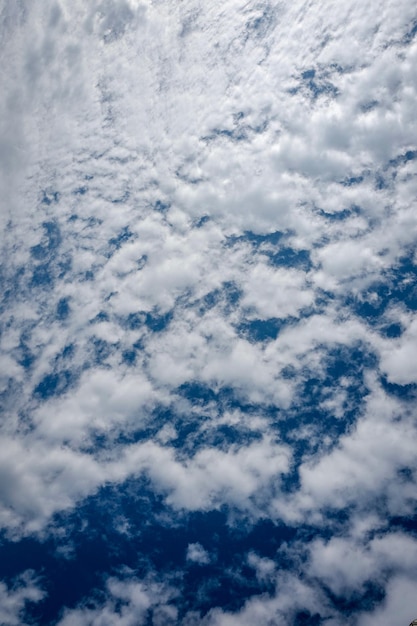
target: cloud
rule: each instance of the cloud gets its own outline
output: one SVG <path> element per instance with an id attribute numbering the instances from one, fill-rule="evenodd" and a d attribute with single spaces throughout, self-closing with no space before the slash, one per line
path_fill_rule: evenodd
<path id="1" fill-rule="evenodd" d="M 361 626 L 366 626 L 369 624 L 374 623 L 376 619 L 384 626 L 392 622 L 393 619 L 407 623 L 415 619 L 415 600 L 414 595 L 415 587 L 413 579 L 405 576 L 396 576 L 388 585 L 386 591 L 386 597 L 382 604 L 368 615 L 361 615 L 357 623 Z"/>
<path id="2" fill-rule="evenodd" d="M 405 331 L 397 341 L 393 342 L 384 349 L 382 354 L 381 365 L 382 370 L 387 373 L 389 380 L 401 385 L 414 384 L 417 378 L 417 374 L 415 365 L 415 361 L 412 357 L 416 345 L 417 333 L 417 325 L 414 319 Z"/>
<path id="3" fill-rule="evenodd" d="M 335 4 L 261 1 L 250 7 L 244 0 L 176 3 L 96 0 L 89 3 L 48 0 L 41 4 L 5 1 L 0 13 L 0 35 L 4 43 L 0 121 L 2 195 L 0 396 L 3 418 L 0 451 L 0 524 L 8 540 L 57 538 L 56 520 L 84 514 L 85 501 L 112 509 L 106 490 L 121 495 L 128 484 L 147 485 L 117 517 L 129 538 L 140 497 L 161 507 L 147 522 L 163 521 L 169 530 L 216 511 L 244 535 L 234 562 L 220 574 L 222 546 L 211 547 L 212 530 L 186 538 L 181 566 L 210 565 L 233 586 L 241 583 L 240 601 L 211 593 L 212 579 L 195 597 L 212 605 L 181 605 L 190 590 L 170 583 L 172 571 L 148 578 L 104 572 L 105 595 L 93 605 L 76 600 L 60 617 L 62 624 L 143 623 L 262 624 L 320 619 L 336 626 L 349 620 L 331 598 L 354 601 L 351 620 L 388 622 L 396 612 L 410 621 L 415 540 L 404 529 L 415 514 L 414 418 L 416 325 L 415 318 L 416 72 L 415 7 L 406 0 Z M 22 583 L 0 585 L 10 624 L 25 619 L 25 601 L 43 601 L 35 579 L 25 578 Z M 273 541 L 284 522 L 296 535 L 284 548 Z M 256 531 L 266 519 L 270 524 L 268 542 L 257 544 Z M 70 525 L 62 530 L 61 548 L 72 532 Z M 243 587 L 248 569 L 254 586 Z"/>
<path id="4" fill-rule="evenodd" d="M 345 597 L 361 589 L 366 582 L 373 581 L 383 584 L 390 572 L 394 571 L 398 573 L 403 572 L 413 576 L 414 568 L 414 556 L 416 549 L 416 543 L 412 538 L 400 533 L 389 533 L 365 542 L 365 545 L 358 544 L 352 537 L 346 538 L 332 538 L 327 544 L 320 539 L 311 546 L 311 565 L 308 571 L 328 586 L 335 595 Z"/>
<path id="5" fill-rule="evenodd" d="M 326 619 L 331 616 L 327 603 L 320 590 L 313 587 L 294 577 L 283 574 L 276 582 L 281 586 L 275 595 L 261 595 L 250 599 L 241 610 L 235 613 L 215 609 L 209 613 L 202 623 L 212 626 L 234 626 L 238 624 L 247 625 L 255 622 L 263 626 L 275 622 L 292 623 L 295 619 L 297 614 L 302 613 L 306 615 L 319 615 Z"/>
<path id="6" fill-rule="evenodd" d="M 28 441 L 3 437 L 1 446 L 2 452 L 0 488 L 1 494 L 0 520 L 3 528 L 8 529 L 11 535 L 20 536 L 22 532 L 27 533 L 41 532 L 54 513 L 72 507 L 78 499 L 95 491 L 103 478 L 101 468 L 89 455 L 77 453 L 61 447 L 50 447 L 40 442 Z"/>
<path id="7" fill-rule="evenodd" d="M 187 560 L 200 565 L 204 565 L 210 563 L 210 556 L 201 544 L 197 543 L 193 543 L 188 545 L 186 557 Z"/>
<path id="8" fill-rule="evenodd" d="M 1 623 L 5 626 L 18 626 L 27 623 L 24 621 L 25 606 L 29 603 L 38 603 L 44 596 L 44 592 L 38 585 L 36 580 L 32 572 L 28 570 L 17 579 L 11 587 L 6 586 L 3 582 L 0 582 L 0 617 Z"/>
<path id="9" fill-rule="evenodd" d="M 369 511 L 375 504 L 370 504 L 383 495 L 386 499 L 386 507 L 389 514 L 408 514 L 409 494 L 407 488 L 398 492 L 395 488 L 399 470 L 405 467 L 414 467 L 412 442 L 414 435 L 414 427 L 413 420 L 399 403 L 389 398 L 379 389 L 369 396 L 367 411 L 363 417 L 359 418 L 353 431 L 339 439 L 338 445 L 329 452 L 301 464 L 300 469 L 301 488 L 299 494 L 299 506 L 303 509 L 316 511 L 320 515 L 322 510 L 327 508 L 338 509 L 354 504 L 362 510 Z M 277 507 L 285 512 L 278 502 Z"/>
<path id="10" fill-rule="evenodd" d="M 127 449 L 123 460 L 114 466 L 114 475 L 127 476 L 142 469 L 148 474 L 156 490 L 166 494 L 167 503 L 176 508 L 193 511 L 214 509 L 224 503 L 259 515 L 258 506 L 263 507 L 275 483 L 279 483 L 281 475 L 288 471 L 290 455 L 286 446 L 275 443 L 271 440 L 265 439 L 248 445 L 232 446 L 226 450 L 206 447 L 184 462 L 176 459 L 171 448 L 163 448 L 150 442 Z"/>
<path id="11" fill-rule="evenodd" d="M 175 593 L 173 589 L 151 580 L 140 581 L 134 578 L 122 580 L 111 578 L 107 580 L 107 598 L 104 604 L 95 608 L 81 608 L 70 610 L 66 610 L 62 618 L 58 623 L 61 626 L 83 626 L 89 624 L 96 625 L 108 622 L 120 626 L 141 625 L 147 623 L 149 616 L 152 616 L 152 623 L 158 626 L 164 624 L 175 624 L 177 613 L 175 607 L 169 603 Z"/>

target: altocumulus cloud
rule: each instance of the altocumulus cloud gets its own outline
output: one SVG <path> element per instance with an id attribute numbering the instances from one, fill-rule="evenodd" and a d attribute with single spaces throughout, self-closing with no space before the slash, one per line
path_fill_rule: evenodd
<path id="1" fill-rule="evenodd" d="M 407 0 L 288 2 L 121 0 L 5 2 L 1 8 L 2 92 L 0 99 L 1 237 L 0 468 L 0 618 L 1 624 L 238 626 L 260 624 L 355 626 L 407 624 L 417 615 L 416 439 L 417 261 L 416 251 L 417 133 L 417 9 Z"/>

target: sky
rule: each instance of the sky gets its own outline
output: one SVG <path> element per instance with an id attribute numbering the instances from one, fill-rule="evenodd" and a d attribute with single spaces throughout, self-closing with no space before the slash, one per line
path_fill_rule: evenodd
<path id="1" fill-rule="evenodd" d="M 417 616 L 417 315 L 417 6 L 409 0 L 252 0 L 34 0 L 2 0 L 0 7 L 0 229 L 0 624 L 6 626 L 378 626 L 407 625 Z"/>

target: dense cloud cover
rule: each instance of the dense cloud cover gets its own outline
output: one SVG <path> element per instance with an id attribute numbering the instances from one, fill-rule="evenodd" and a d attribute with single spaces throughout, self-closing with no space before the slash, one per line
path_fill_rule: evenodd
<path id="1" fill-rule="evenodd" d="M 410 0 L 335 1 L 159 0 L 4 0 L 0 12 L 2 90 L 0 95 L 1 253 L 0 623 L 5 625 L 138 626 L 405 625 L 417 616 L 417 414 L 417 210 L 417 9 Z"/>

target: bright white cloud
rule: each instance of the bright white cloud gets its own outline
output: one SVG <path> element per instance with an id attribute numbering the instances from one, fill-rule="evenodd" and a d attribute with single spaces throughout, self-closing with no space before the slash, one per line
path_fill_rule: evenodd
<path id="1" fill-rule="evenodd" d="M 351 509 L 346 528 L 326 541 L 317 538 L 299 549 L 306 580 L 281 573 L 275 561 L 251 551 L 247 559 L 260 581 L 276 581 L 276 593 L 252 598 L 237 614 L 213 608 L 202 624 L 292 623 L 298 610 L 318 614 L 335 626 L 343 623 L 319 589 L 324 584 L 337 594 L 358 592 L 369 579 L 386 586 L 386 599 L 370 614 L 360 614 L 358 625 L 411 618 L 414 540 L 399 533 L 382 534 L 382 517 L 415 513 L 414 404 L 386 385 L 416 385 L 415 268 L 404 269 L 405 257 L 413 258 L 416 236 L 417 45 L 411 34 L 417 16 L 408 0 L 334 3 L 215 1 L 209 3 L 118 0 L 21 2 L 5 1 L 0 11 L 2 47 L 0 137 L 2 308 L 1 368 L 0 526 L 17 541 L 22 534 L 47 536 L 55 513 L 67 512 L 103 487 L 144 476 L 165 506 L 178 512 L 229 508 L 237 516 L 327 527 L 327 512 Z M 178 616 L 165 586 L 147 581 L 122 582 L 114 578 L 107 585 L 108 600 L 95 608 L 66 611 L 61 624 L 141 624 L 152 610 L 154 624 L 176 623 Z M 26 601 L 42 598 L 30 580 L 12 589 L 0 583 L 5 623 L 18 623 Z M 328 383 L 329 355 L 341 350 L 348 361 L 355 348 L 370 356 L 363 370 Z M 185 559 L 204 564 L 211 558 L 201 543 L 192 542 Z M 322 395 L 307 397 L 306 380 L 332 386 Z M 299 462 L 299 483 L 282 486 Z M 181 449 L 182 433 L 192 423 L 197 425 Z M 315 422 L 317 411 L 329 416 L 329 425 Z M 186 387 L 198 390 L 196 398 L 183 396 Z M 310 423 L 301 422 L 310 410 Z"/>

